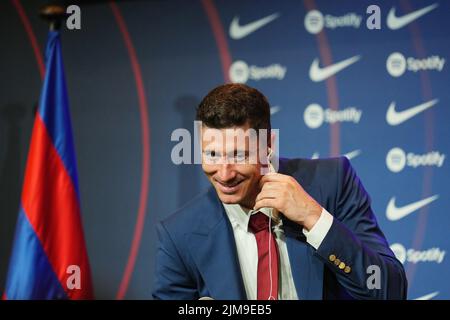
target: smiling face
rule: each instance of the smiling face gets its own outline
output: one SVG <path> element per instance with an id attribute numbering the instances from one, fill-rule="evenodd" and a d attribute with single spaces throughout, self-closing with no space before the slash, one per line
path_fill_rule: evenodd
<path id="1" fill-rule="evenodd" d="M 258 152 L 257 143 L 253 143 L 247 134 L 242 140 L 242 132 L 248 132 L 249 127 L 248 125 L 223 129 L 218 129 L 210 128 L 204 125 L 202 129 L 202 168 L 210 182 L 214 187 L 221 201 L 227 204 L 239 204 L 247 208 L 253 208 L 256 197 L 260 190 L 259 185 L 259 181 L 261 177 L 261 164 L 257 156 Z"/>

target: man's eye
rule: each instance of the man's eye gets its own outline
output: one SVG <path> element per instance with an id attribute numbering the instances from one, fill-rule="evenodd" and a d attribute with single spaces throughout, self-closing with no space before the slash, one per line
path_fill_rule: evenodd
<path id="1" fill-rule="evenodd" d="M 216 157 L 216 152 L 212 150 L 209 150 L 205 151 L 206 158 L 207 157 L 212 159 Z"/>

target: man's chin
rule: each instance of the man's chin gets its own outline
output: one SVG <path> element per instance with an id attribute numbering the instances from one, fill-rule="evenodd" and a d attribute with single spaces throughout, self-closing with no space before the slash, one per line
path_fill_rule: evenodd
<path id="1" fill-rule="evenodd" d="M 218 194 L 220 201 L 226 204 L 239 204 L 242 200 L 242 196 L 235 194 L 230 195 L 221 193 L 219 194 Z"/>

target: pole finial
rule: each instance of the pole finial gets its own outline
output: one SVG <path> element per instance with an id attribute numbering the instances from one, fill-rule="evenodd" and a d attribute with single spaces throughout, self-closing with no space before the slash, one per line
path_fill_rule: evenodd
<path id="1" fill-rule="evenodd" d="M 64 6 L 55 4 L 51 4 L 45 6 L 41 8 L 39 13 L 41 17 L 49 23 L 49 27 L 52 31 L 60 29 L 62 21 L 66 16 L 66 11 Z"/>

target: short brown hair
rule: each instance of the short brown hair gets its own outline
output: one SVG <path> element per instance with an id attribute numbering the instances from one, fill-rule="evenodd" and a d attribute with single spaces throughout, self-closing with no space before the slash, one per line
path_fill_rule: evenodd
<path id="1" fill-rule="evenodd" d="M 267 98 L 258 90 L 243 84 L 224 84 L 215 88 L 208 93 L 201 102 L 197 109 L 196 120 L 200 121 L 208 127 L 218 129 L 229 128 L 235 126 L 243 126 L 248 122 L 249 126 L 255 130 L 262 129 L 266 129 L 270 132 L 271 127 L 270 120 L 270 107 Z"/>

